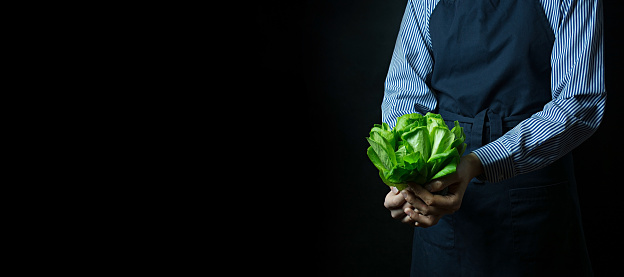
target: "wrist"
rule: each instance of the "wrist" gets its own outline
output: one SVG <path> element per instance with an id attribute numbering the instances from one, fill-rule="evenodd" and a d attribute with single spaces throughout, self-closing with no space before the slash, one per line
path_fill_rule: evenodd
<path id="1" fill-rule="evenodd" d="M 467 172 L 466 172 L 470 177 L 470 179 L 481 175 L 484 173 L 484 169 L 483 165 L 481 161 L 477 155 L 473 153 L 470 153 L 470 154 L 463 156 L 460 161 L 460 164 L 464 163 L 467 167 Z"/>

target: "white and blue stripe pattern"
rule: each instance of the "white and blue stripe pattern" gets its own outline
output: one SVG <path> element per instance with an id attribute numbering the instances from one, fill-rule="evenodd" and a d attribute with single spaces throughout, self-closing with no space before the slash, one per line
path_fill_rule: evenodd
<path id="1" fill-rule="evenodd" d="M 606 99 L 606 94 L 604 82 L 602 4 L 600 0 L 540 0 L 555 36 L 555 40 L 551 55 L 551 82 L 552 100 L 544 106 L 543 110 L 526 119 L 500 138 L 474 151 L 481 160 L 485 168 L 484 178 L 492 182 L 497 182 L 547 166 L 572 150 L 595 132 L 603 117 Z M 382 121 L 393 127 L 397 117 L 409 113 L 418 112 L 423 114 L 435 110 L 437 103 L 434 93 L 430 91 L 425 82 L 432 71 L 433 65 L 431 41 L 429 33 L 429 17 L 439 0 L 409 0 L 400 29 L 385 85 L 385 92 L 382 104 Z"/>

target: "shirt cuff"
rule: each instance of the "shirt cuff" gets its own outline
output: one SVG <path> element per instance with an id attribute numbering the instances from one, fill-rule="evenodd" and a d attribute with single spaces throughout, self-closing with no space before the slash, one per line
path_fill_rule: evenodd
<path id="1" fill-rule="evenodd" d="M 499 139 L 487 144 L 481 148 L 477 149 L 472 152 L 480 159 L 484 169 L 484 174 L 476 178 L 482 180 L 484 179 L 490 182 L 499 182 L 515 176 L 514 162 L 511 155 L 504 145 Z"/>

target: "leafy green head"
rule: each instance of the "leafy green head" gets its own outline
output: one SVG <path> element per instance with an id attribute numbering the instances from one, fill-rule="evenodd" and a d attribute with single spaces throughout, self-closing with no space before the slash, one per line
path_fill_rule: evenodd
<path id="1" fill-rule="evenodd" d="M 401 190 L 407 186 L 407 182 L 413 182 L 417 184 L 422 184 L 455 172 L 459 159 L 466 147 L 463 129 L 456 120 L 453 130 L 449 130 L 442 117 L 438 114 L 428 113 L 424 116 L 416 112 L 399 117 L 394 128 L 390 129 L 389 125 L 385 123 L 374 125 L 367 138 L 370 146 L 367 150 L 368 157 L 379 171 L 380 179 L 389 186 L 393 186 Z"/>

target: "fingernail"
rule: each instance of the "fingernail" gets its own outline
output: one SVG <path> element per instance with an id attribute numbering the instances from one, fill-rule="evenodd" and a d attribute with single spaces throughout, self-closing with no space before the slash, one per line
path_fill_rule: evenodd
<path id="1" fill-rule="evenodd" d="M 398 189 L 395 187 L 391 187 L 392 192 L 396 194 L 398 194 Z"/>

